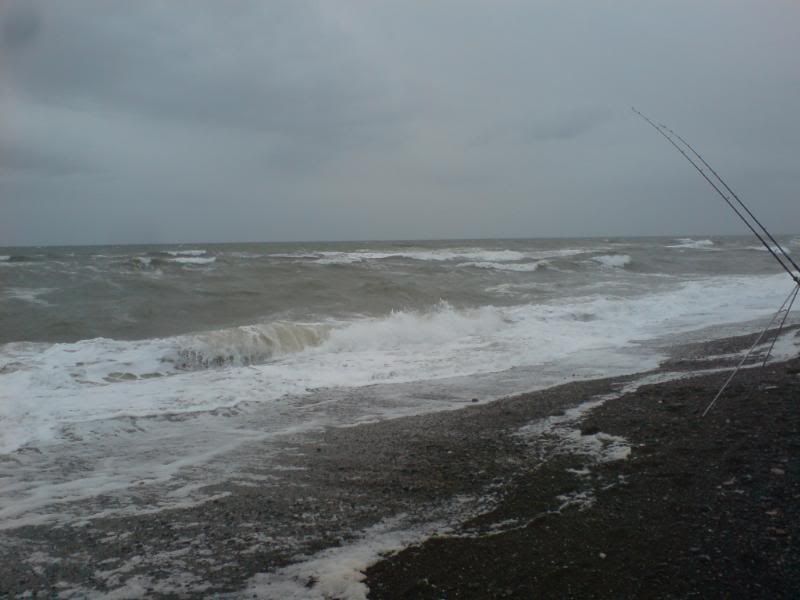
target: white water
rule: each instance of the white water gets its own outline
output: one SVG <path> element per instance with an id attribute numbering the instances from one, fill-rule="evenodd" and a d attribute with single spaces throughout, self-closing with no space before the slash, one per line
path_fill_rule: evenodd
<path id="1" fill-rule="evenodd" d="M 633 261 L 629 255 L 612 254 L 614 255 L 602 255 L 593 257 L 592 260 L 606 267 L 613 268 L 622 268 L 630 264 Z"/>
<path id="2" fill-rule="evenodd" d="M 696 240 L 691 238 L 680 238 L 676 240 L 677 243 L 665 246 L 668 248 L 695 249 L 706 249 L 704 250 L 714 249 L 714 241 L 707 239 Z"/>
<path id="3" fill-rule="evenodd" d="M 774 276 L 718 278 L 686 283 L 670 292 L 625 299 L 601 295 L 565 302 L 456 310 L 444 302 L 424 312 L 395 312 L 383 317 L 319 323 L 271 323 L 172 338 L 135 341 L 92 339 L 69 344 L 13 343 L 0 347 L 0 449 L 7 453 L 25 444 L 37 444 L 52 438 L 63 424 L 128 415 L 144 416 L 180 412 L 210 410 L 243 402 L 273 402 L 286 395 L 304 395 L 308 389 L 417 381 L 478 374 L 559 361 L 586 350 L 623 349 L 640 340 L 712 325 L 754 319 L 771 313 L 782 298 L 784 277 Z"/>
<path id="4" fill-rule="evenodd" d="M 180 250 L 166 251 L 166 253 L 172 256 L 185 256 L 194 257 L 201 256 L 206 254 L 206 250 L 200 249 L 193 249 L 191 250 Z"/>
<path id="5" fill-rule="evenodd" d="M 174 258 L 168 259 L 171 262 L 183 264 L 210 264 L 216 262 L 216 257 L 188 256 L 179 256 Z"/>
<path id="6" fill-rule="evenodd" d="M 320 264 L 346 264 L 394 258 L 439 262 L 450 261 L 462 261 L 468 264 L 509 263 L 531 259 L 536 260 L 551 258 L 575 256 L 587 252 L 587 248 L 564 248 L 548 250 L 534 251 L 492 250 L 474 247 L 439 249 L 425 249 L 389 252 L 378 252 L 367 250 L 361 250 L 353 252 L 339 252 L 331 251 L 315 253 L 302 252 L 292 253 L 275 253 L 268 256 L 275 258 L 282 258 L 306 261 L 314 261 Z"/>
<path id="7" fill-rule="evenodd" d="M 2 294 L 5 298 L 38 304 L 49 305 L 48 302 L 40 298 L 40 296 L 45 295 L 53 291 L 53 288 L 12 288 L 14 287 L 6 289 Z"/>
<path id="8" fill-rule="evenodd" d="M 425 311 L 398 311 L 379 317 L 309 323 L 276 322 L 168 338 L 134 341 L 95 339 L 66 344 L 12 343 L 0 347 L 0 449 L 15 458 L 0 465 L 4 505 L 0 510 L 0 527 L 110 514 L 108 508 L 89 504 L 78 508 L 70 502 L 124 492 L 112 514 L 141 511 L 130 492 L 147 493 L 152 510 L 177 507 L 206 499 L 200 488 L 230 476 L 236 469 L 238 448 L 332 425 L 346 425 L 456 407 L 476 396 L 485 401 L 504 394 L 544 387 L 574 378 L 588 378 L 652 368 L 659 357 L 637 342 L 716 325 L 748 321 L 771 315 L 788 290 L 785 276 L 721 277 L 683 283 L 670 291 L 626 298 L 602 295 L 526 305 L 457 309 L 443 302 Z M 81 465 L 77 471 L 65 470 L 64 464 Z"/>
<path id="9" fill-rule="evenodd" d="M 530 272 L 536 271 L 541 267 L 546 265 L 548 261 L 542 260 L 533 262 L 517 263 L 478 262 L 467 262 L 458 264 L 458 267 L 470 267 L 486 269 L 493 269 L 503 271 Z"/>

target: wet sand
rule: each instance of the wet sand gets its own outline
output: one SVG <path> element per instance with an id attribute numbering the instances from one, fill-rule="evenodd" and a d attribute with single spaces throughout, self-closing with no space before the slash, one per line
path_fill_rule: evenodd
<path id="1" fill-rule="evenodd" d="M 56 527 L 38 525 L 3 531 L 0 535 L 0 595 L 36 594 L 64 596 L 114 592 L 121 597 L 205 597 L 211 595 L 285 597 L 287 587 L 263 573 L 286 573 L 303 595 L 319 598 L 343 589 L 353 597 L 368 592 L 370 598 L 686 597 L 796 597 L 800 588 L 799 511 L 800 359 L 742 371 L 708 417 L 699 416 L 727 375 L 724 371 L 631 389 L 643 375 L 575 383 L 456 410 L 336 429 L 287 440 L 284 451 L 263 464 L 261 485 L 230 482 L 207 491 L 218 498 L 193 507 L 127 517 L 108 517 Z M 357 561 L 350 564 L 350 584 L 325 580 L 315 567 L 290 571 L 300 555 L 313 556 L 365 541 L 364 530 L 393 519 L 399 531 L 425 530 L 433 522 L 442 524 L 428 540 L 389 555 L 368 568 L 362 584 Z M 710 358 L 749 346 L 751 335 L 672 349 L 672 358 L 649 377 L 732 365 L 733 359 Z M 605 399 L 589 412 L 572 411 L 576 406 Z"/>

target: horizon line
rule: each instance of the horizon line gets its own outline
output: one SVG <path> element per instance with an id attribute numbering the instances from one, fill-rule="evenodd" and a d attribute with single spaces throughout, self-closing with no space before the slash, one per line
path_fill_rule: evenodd
<path id="1" fill-rule="evenodd" d="M 581 236 L 481 237 L 404 238 L 393 238 L 379 239 L 375 238 L 347 239 L 326 239 L 313 240 L 309 239 L 289 240 L 204 241 L 134 242 L 80 243 L 58 243 L 7 245 L 0 245 L 0 248 L 40 248 L 85 247 L 134 246 L 171 246 L 194 245 L 237 245 L 260 244 L 336 244 L 359 243 L 403 243 L 426 242 L 496 241 L 520 241 L 568 239 L 579 240 L 613 239 L 613 238 L 630 239 L 684 238 L 719 238 L 752 237 L 752 234 L 672 233 L 674 234 L 642 235 L 593 235 Z M 783 232 L 775 235 L 782 236 L 800 235 L 800 232 L 789 233 Z"/>

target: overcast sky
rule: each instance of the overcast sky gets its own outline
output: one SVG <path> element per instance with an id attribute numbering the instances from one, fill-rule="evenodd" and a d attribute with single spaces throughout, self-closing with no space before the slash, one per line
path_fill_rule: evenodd
<path id="1" fill-rule="evenodd" d="M 102 243 L 390 239 L 747 233 L 732 213 L 682 158 L 629 110 L 633 104 L 687 137 L 774 232 L 800 232 L 800 4 L 794 0 L 750 1 L 465 1 L 216 1 L 0 0 L 0 245 Z"/>

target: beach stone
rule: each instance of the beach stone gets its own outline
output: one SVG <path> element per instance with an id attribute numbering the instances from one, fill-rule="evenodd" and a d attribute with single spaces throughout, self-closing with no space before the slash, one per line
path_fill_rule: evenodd
<path id="1" fill-rule="evenodd" d="M 592 435 L 596 434 L 600 432 L 600 428 L 595 424 L 585 424 L 580 430 L 581 435 L 584 436 Z"/>

